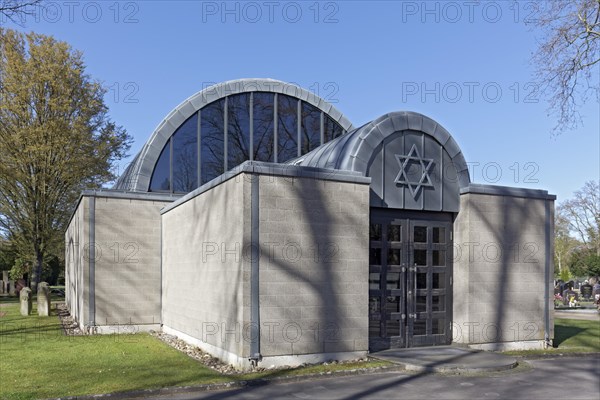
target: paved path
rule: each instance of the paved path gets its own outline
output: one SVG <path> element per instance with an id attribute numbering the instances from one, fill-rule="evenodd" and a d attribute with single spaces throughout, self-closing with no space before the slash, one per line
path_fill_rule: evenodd
<path id="1" fill-rule="evenodd" d="M 472 373 L 502 371 L 514 368 L 517 364 L 517 360 L 513 357 L 491 352 L 477 350 L 455 346 L 434 346 L 430 347 L 420 347 L 404 349 L 391 349 L 371 354 L 372 357 L 378 358 L 402 365 L 409 371 L 452 372 L 470 372 Z"/>
<path id="2" fill-rule="evenodd" d="M 519 369 L 506 372 L 476 376 L 444 375 L 427 373 L 407 374 L 396 372 L 368 375 L 362 375 L 283 384 L 271 384 L 227 391 L 190 393 L 167 395 L 149 398 L 186 400 L 191 399 L 218 400 L 225 399 L 462 399 L 521 399 L 534 400 L 575 399 L 596 400 L 600 398 L 600 355 L 536 360 L 528 361 L 532 368 L 524 371 Z"/>
<path id="3" fill-rule="evenodd" d="M 590 310 L 575 310 L 571 311 L 555 310 L 554 313 L 554 318 L 559 318 L 584 320 L 600 321 L 600 313 L 596 309 Z"/>

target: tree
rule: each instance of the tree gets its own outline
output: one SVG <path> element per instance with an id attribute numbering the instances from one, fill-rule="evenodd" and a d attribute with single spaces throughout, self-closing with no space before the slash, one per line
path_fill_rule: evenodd
<path id="1" fill-rule="evenodd" d="M 559 276 L 563 271 L 564 269 L 568 269 L 574 252 L 581 244 L 580 242 L 571 236 L 569 218 L 565 211 L 562 207 L 558 207 L 555 218 L 555 232 L 554 255 L 555 267 L 559 268 L 556 272 Z"/>
<path id="2" fill-rule="evenodd" d="M 33 286 L 39 282 L 43 264 L 62 252 L 64 230 L 70 214 L 81 191 L 87 188 L 96 188 L 114 179 L 111 169 L 114 163 L 125 156 L 131 141 L 127 133 L 108 118 L 103 98 L 105 89 L 86 74 L 81 52 L 72 50 L 68 44 L 48 36 L 32 33 L 25 35 L 12 30 L 0 30 L 0 234 L 10 239 L 20 258 L 34 266 Z"/>
<path id="3" fill-rule="evenodd" d="M 587 181 L 582 189 L 575 191 L 573 199 L 569 199 L 563 202 L 559 208 L 559 213 L 563 215 L 568 221 L 569 230 L 574 233 L 580 242 L 584 245 L 586 249 L 600 256 L 600 188 L 598 182 L 592 181 Z"/>
<path id="4" fill-rule="evenodd" d="M 584 249 L 580 249 L 579 251 L 575 251 L 571 260 L 569 268 L 572 273 L 576 276 L 600 276 L 600 256 L 589 252 Z"/>
<path id="5" fill-rule="evenodd" d="M 12 268 L 15 263 L 16 256 L 14 250 L 11 245 L 10 241 L 1 237 L 0 238 L 0 271 L 9 270 Z"/>
<path id="6" fill-rule="evenodd" d="M 600 274 L 600 188 L 598 182 L 588 180 L 581 189 L 576 191 L 573 198 L 565 200 L 557 208 L 555 223 L 555 261 L 559 265 L 559 273 L 568 268 L 571 273 L 577 276 L 595 276 Z"/>
<path id="7" fill-rule="evenodd" d="M 24 17 L 34 15 L 36 8 L 40 6 L 42 0 L 0 0 L 0 22 L 3 16 L 14 23 L 21 25 L 24 21 Z"/>
<path id="8" fill-rule="evenodd" d="M 538 10 L 534 18 L 529 23 L 540 30 L 542 39 L 538 49 L 532 58 L 535 68 L 536 77 L 544 93 L 549 96 L 549 112 L 556 115 L 558 120 L 554 129 L 557 133 L 578 127 L 582 120 L 578 110 L 591 96 L 598 102 L 600 98 L 600 88 L 598 80 L 600 61 L 600 0 L 555 0 L 537 4 Z"/>

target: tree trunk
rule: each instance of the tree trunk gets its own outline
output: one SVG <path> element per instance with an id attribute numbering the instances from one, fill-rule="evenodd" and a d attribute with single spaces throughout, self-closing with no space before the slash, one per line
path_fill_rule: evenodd
<path id="1" fill-rule="evenodd" d="M 561 256 L 560 255 L 556 258 L 558 259 L 559 275 L 562 270 Z"/>
<path id="2" fill-rule="evenodd" d="M 38 292 L 37 291 L 37 287 L 41 279 L 43 259 L 43 255 L 40 249 L 36 246 L 35 253 L 35 258 L 36 262 L 34 266 L 34 277 L 33 277 L 31 285 L 33 286 L 31 288 L 34 293 Z"/>

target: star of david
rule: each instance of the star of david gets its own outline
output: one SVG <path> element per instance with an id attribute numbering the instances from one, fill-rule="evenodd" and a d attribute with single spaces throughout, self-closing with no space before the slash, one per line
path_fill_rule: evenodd
<path id="1" fill-rule="evenodd" d="M 419 190 L 423 187 L 432 187 L 433 185 L 430 178 L 429 173 L 433 163 L 433 159 L 426 159 L 421 157 L 415 145 L 413 144 L 408 154 L 409 155 L 402 155 L 394 154 L 400 166 L 399 172 L 394 181 L 395 183 L 407 185 L 411 194 L 415 200 Z M 410 180 L 407 173 L 407 168 L 410 163 L 415 163 L 420 164 L 422 173 L 419 180 Z"/>

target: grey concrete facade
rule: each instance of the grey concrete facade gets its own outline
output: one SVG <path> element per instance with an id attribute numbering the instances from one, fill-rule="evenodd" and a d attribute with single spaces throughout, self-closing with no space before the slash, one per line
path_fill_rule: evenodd
<path id="1" fill-rule="evenodd" d="M 176 197 L 126 194 L 108 191 L 90 191 L 83 194 L 65 235 L 66 251 L 66 301 L 72 314 L 79 323 L 80 327 L 92 332 L 116 333 L 121 332 L 133 332 L 151 327 L 158 328 L 160 321 L 160 215 L 159 210 Z"/>
<path id="2" fill-rule="evenodd" d="M 258 362 L 266 366 L 362 357 L 368 353 L 371 339 L 380 334 L 389 347 L 459 343 L 486 349 L 544 347 L 553 339 L 552 293 L 554 197 L 545 191 L 472 184 L 465 156 L 453 136 L 437 122 L 422 114 L 402 111 L 388 113 L 356 129 L 336 108 L 305 90 L 271 79 L 245 79 L 212 86 L 187 99 L 164 119 L 118 181 L 115 190 L 83 192 L 66 232 L 66 300 L 73 317 L 91 333 L 131 332 L 161 328 L 242 369 Z M 283 164 L 247 161 L 231 169 L 225 160 L 218 172 L 227 171 L 183 196 L 171 195 L 175 173 L 172 137 L 190 116 L 197 115 L 197 175 L 202 177 L 202 107 L 233 94 L 250 93 L 249 99 L 264 91 L 273 93 L 273 120 L 277 120 L 277 98 L 285 93 L 319 109 L 321 146 L 301 152 L 301 122 L 296 123 L 298 157 Z M 149 182 L 159 169 L 158 160 L 167 142 L 170 146 L 169 189 L 152 187 Z M 324 139 L 326 116 L 344 130 L 326 143 Z M 228 160 L 228 128 L 222 128 L 223 148 L 214 155 Z M 274 160 L 278 160 L 278 123 L 273 123 Z M 251 122 L 247 138 L 253 154 L 254 133 Z M 297 102 L 297 121 L 301 120 L 303 103 Z"/>
<path id="3" fill-rule="evenodd" d="M 327 170 L 299 176 L 298 172 L 310 170 L 291 166 L 284 169 L 279 166 L 262 163 L 245 163 L 226 180 L 210 188 L 201 188 L 163 211 L 163 329 L 195 344 L 214 355 L 241 368 L 248 368 L 251 355 L 252 326 L 260 327 L 259 350 L 263 365 L 294 364 L 322 361 L 332 358 L 354 358 L 366 355 L 368 348 L 368 272 L 364 267 L 368 262 L 369 179 Z M 253 250 L 259 248 L 258 294 L 254 300 L 251 286 Z M 251 213 L 259 211 L 258 226 L 253 227 Z M 252 301 L 258 301 L 258 314 L 252 317 Z M 257 196 L 252 195 L 253 179 L 256 184 Z"/>
<path id="4" fill-rule="evenodd" d="M 541 348 L 553 338 L 552 291 L 553 217 L 555 196 L 550 195 L 545 191 L 498 187 L 486 185 L 473 185 L 461 192 L 461 210 L 454 223 L 455 234 L 454 251 L 454 302 L 453 341 L 485 349 Z"/>
<path id="5" fill-rule="evenodd" d="M 249 323 L 249 302 L 244 298 L 249 292 L 249 263 L 243 260 L 242 246 L 249 246 L 249 202 L 248 183 L 237 179 L 231 179 L 162 214 L 162 286 L 162 320 L 164 330 L 175 334 L 189 341 L 197 340 L 202 347 L 217 357 L 232 363 L 236 363 L 236 357 L 248 357 L 248 343 L 241 339 L 243 325 Z"/>

